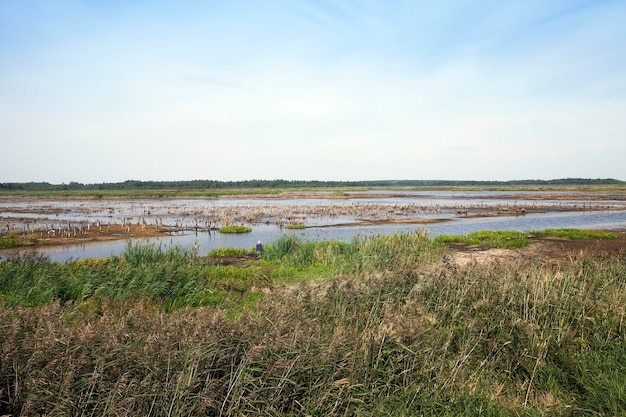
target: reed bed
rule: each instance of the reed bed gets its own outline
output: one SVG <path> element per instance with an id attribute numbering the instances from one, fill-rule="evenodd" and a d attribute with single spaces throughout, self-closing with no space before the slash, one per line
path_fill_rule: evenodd
<path id="1" fill-rule="evenodd" d="M 459 268 L 444 261 L 445 247 L 419 233 L 369 238 L 348 243 L 300 241 L 289 237 L 266 245 L 263 259 L 243 272 L 205 265 L 185 249 L 130 247 L 118 258 L 55 264 L 40 258 L 0 264 L 0 415 L 47 415 L 242 416 L 351 415 L 459 416 L 624 415 L 626 408 L 626 259 L 575 257 L 561 264 L 525 260 Z M 200 293 L 210 290 L 243 302 L 245 295 L 264 287 L 267 293 L 234 316 L 224 303 L 197 302 Z M 325 279 L 312 281 L 296 279 L 311 270 L 324 271 Z M 276 286 L 275 277 L 292 274 L 291 284 Z"/>
<path id="2" fill-rule="evenodd" d="M 182 307 L 238 305 L 243 296 L 251 296 L 249 290 L 253 287 L 261 289 L 272 284 L 271 271 L 261 265 L 245 268 L 227 267 L 208 267 L 202 260 L 197 258 L 191 248 L 171 246 L 164 249 L 161 245 L 128 243 L 123 254 L 111 258 L 78 260 L 74 262 L 56 263 L 41 257 L 28 257 L 0 264 L 0 302 L 6 306 L 21 305 L 32 307 L 57 302 L 62 305 L 75 306 L 84 303 L 111 301 L 143 300 L 157 305 L 168 312 Z"/>

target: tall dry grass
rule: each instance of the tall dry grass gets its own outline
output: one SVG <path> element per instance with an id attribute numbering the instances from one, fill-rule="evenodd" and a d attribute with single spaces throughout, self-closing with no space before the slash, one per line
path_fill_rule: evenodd
<path id="1" fill-rule="evenodd" d="M 626 411 L 626 258 L 592 259 L 581 256 L 557 266 L 539 261 L 503 263 L 462 268 L 436 260 L 440 250 L 421 235 L 411 251 L 412 236 L 359 242 L 336 251 L 325 244 L 303 249 L 298 241 L 279 257 L 282 268 L 297 251 L 312 252 L 310 266 L 323 261 L 322 253 L 335 253 L 336 274 L 324 280 L 277 288 L 262 298 L 256 309 L 232 321 L 222 310 L 211 307 L 183 307 L 170 312 L 150 299 L 92 299 L 66 306 L 54 301 L 33 307 L 3 304 L 0 308 L 0 414 L 23 415 L 228 416 L 251 415 L 398 415 L 413 416 L 624 415 Z"/>

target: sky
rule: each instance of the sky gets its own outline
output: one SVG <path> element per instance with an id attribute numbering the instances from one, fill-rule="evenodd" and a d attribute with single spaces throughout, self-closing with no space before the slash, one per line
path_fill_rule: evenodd
<path id="1" fill-rule="evenodd" d="M 214 180 L 229 181 L 260 179 L 343 181 L 380 180 L 507 180 L 577 178 L 626 178 L 626 0 L 444 0 L 440 1 L 364 0 L 173 1 L 111 0 L 0 0 L 0 182 L 100 183 L 126 181 Z"/>

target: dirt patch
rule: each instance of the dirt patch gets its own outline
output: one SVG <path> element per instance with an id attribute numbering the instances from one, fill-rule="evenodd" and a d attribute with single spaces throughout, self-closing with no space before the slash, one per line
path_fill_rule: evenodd
<path id="1" fill-rule="evenodd" d="M 23 235 L 18 233 L 17 238 L 21 243 L 21 247 L 41 247 L 57 245 L 77 244 L 100 241 L 123 240 L 134 238 L 158 237 L 167 236 L 177 231 L 167 227 L 150 226 L 146 225 L 127 225 L 113 224 L 100 227 L 92 227 L 87 229 L 68 231 L 51 231 L 44 233 Z"/>
<path id="2" fill-rule="evenodd" d="M 459 267 L 466 267 L 472 265 L 494 262 L 518 260 L 533 260 L 540 259 L 557 263 L 575 256 L 609 257 L 626 256 L 626 232 L 616 232 L 618 236 L 616 239 L 586 239 L 574 240 L 540 236 L 531 238 L 531 243 L 528 247 L 517 249 L 499 249 L 475 247 L 457 244 L 450 245 L 451 253 L 445 261 Z"/>

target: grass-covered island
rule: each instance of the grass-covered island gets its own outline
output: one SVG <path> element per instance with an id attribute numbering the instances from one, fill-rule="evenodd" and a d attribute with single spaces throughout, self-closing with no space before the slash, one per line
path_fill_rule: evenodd
<path id="1" fill-rule="evenodd" d="M 219 250 L 197 258 L 190 249 L 129 245 L 121 256 L 59 263 L 27 256 L 0 264 L 0 415 L 23 416 L 126 415 L 131 416 L 326 416 L 330 415 L 367 416 L 626 416 L 626 258 L 622 251 L 566 250 L 570 238 L 586 239 L 593 247 L 601 236 L 581 236 L 571 231 L 492 237 L 476 241 L 454 237 L 432 239 L 422 233 L 374 237 L 350 242 L 305 242 L 286 236 L 266 245 L 261 259 L 251 251 Z M 543 239 L 563 252 L 558 259 L 532 247 Z M 525 244 L 501 245 L 492 242 L 524 238 Z M 497 250 L 498 258 L 473 257 Z M 457 262 L 457 253 L 471 257 L 471 262 Z M 623 235 L 601 235 L 623 241 Z"/>

